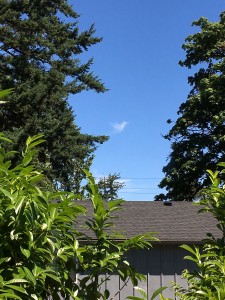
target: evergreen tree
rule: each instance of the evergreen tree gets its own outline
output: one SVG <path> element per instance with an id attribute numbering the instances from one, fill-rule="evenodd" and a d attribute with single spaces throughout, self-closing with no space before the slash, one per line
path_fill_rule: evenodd
<path id="1" fill-rule="evenodd" d="M 120 174 L 114 173 L 116 174 L 111 174 L 111 173 L 106 177 L 100 178 L 100 179 L 97 185 L 98 187 L 99 193 L 105 201 L 106 200 L 113 200 L 118 199 L 118 194 L 119 190 L 123 188 L 125 184 L 123 184 L 125 183 L 120 181 Z"/>
<path id="2" fill-rule="evenodd" d="M 106 90 L 103 84 L 90 70 L 93 60 L 82 63 L 80 59 L 80 55 L 94 45 L 100 42 L 100 38 L 94 36 L 95 31 L 93 26 L 83 32 L 79 33 L 78 20 L 79 16 L 65 0 L 0 0 L 0 90 L 14 88 L 14 93 L 9 96 L 7 102 L 0 106 L 0 131 L 4 132 L 16 142 L 15 150 L 19 150 L 28 136 L 32 136 L 38 133 L 44 133 L 46 142 L 38 156 L 38 162 L 44 170 L 49 180 L 59 187 L 68 190 L 78 190 L 81 177 L 80 169 L 89 167 L 93 158 L 93 153 L 97 146 L 108 139 L 104 136 L 93 136 L 80 133 L 80 128 L 74 124 L 74 114 L 67 101 L 69 94 L 76 94 L 84 90 L 93 90 L 97 92 L 102 92 Z"/>
<path id="3" fill-rule="evenodd" d="M 182 47 L 186 52 L 186 59 L 179 64 L 188 68 L 195 66 L 196 72 L 187 79 L 192 88 L 186 102 L 181 104 L 178 113 L 180 115 L 171 129 L 165 138 L 172 142 L 171 146 L 172 150 L 169 156 L 169 162 L 163 169 L 165 177 L 161 182 L 159 186 L 167 189 L 167 194 L 156 197 L 156 201 L 165 198 L 181 201 L 183 200 L 192 201 L 203 187 L 208 186 L 209 182 L 205 175 L 205 169 L 215 170 L 216 164 L 221 161 L 225 161 L 225 12 L 222 12 L 219 22 L 211 22 L 205 18 L 201 18 L 192 24 L 200 27 L 201 31 L 187 37 L 186 42 Z"/>

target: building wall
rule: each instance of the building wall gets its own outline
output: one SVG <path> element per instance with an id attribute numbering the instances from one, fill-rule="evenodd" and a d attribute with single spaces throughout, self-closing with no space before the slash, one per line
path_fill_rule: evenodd
<path id="1" fill-rule="evenodd" d="M 186 250 L 182 249 L 175 245 L 161 245 L 159 246 L 155 246 L 151 249 L 147 250 L 136 250 L 131 252 L 127 255 L 127 259 L 138 271 L 146 276 L 146 282 L 140 282 L 138 286 L 144 289 L 150 299 L 154 291 L 160 287 L 165 286 L 169 286 L 172 281 L 182 285 L 184 287 L 186 287 L 186 283 L 184 279 L 181 278 L 181 274 L 184 269 L 189 269 L 191 272 L 195 266 L 189 261 L 184 259 L 184 256 L 188 254 Z M 104 290 L 106 287 L 110 292 L 110 296 L 115 300 L 125 300 L 127 296 L 141 296 L 133 287 L 131 282 L 128 282 L 124 287 L 124 282 L 120 280 L 118 275 L 112 275 L 110 281 L 106 281 L 103 286 Z M 168 287 L 163 293 L 163 295 L 170 298 L 175 299 L 174 293 L 172 289 Z M 106 275 L 102 275 L 103 280 Z M 122 289 L 118 294 L 118 292 L 122 287 Z"/>

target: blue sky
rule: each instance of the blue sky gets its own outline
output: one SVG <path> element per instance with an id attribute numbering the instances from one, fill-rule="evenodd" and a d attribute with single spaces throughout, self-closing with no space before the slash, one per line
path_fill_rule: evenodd
<path id="1" fill-rule="evenodd" d="M 110 135 L 109 141 L 99 147 L 95 154 L 94 162 L 91 170 L 96 177 L 106 176 L 110 173 L 120 173 L 121 177 L 126 183 L 126 187 L 121 191 L 120 196 L 126 200 L 153 200 L 155 194 L 161 192 L 157 186 L 163 175 L 162 170 L 170 151 L 170 143 L 161 136 L 167 133 L 170 127 L 166 122 L 169 118 L 176 121 L 176 113 L 180 104 L 186 100 L 190 88 L 187 84 L 187 76 L 193 72 L 179 66 L 178 61 L 184 58 L 185 54 L 181 47 L 186 37 L 190 34 L 196 32 L 198 28 L 190 26 L 192 22 L 202 16 L 206 17 L 212 21 L 217 21 L 221 12 L 225 9 L 225 2 L 221 0 L 121 0 L 71 0 L 75 11 L 81 14 L 79 21 L 79 26 L 82 31 L 94 22 L 97 36 L 103 37 L 103 41 L 99 44 L 90 48 L 84 58 L 94 57 L 93 72 L 102 79 L 109 91 L 103 94 L 99 94 L 92 92 L 86 92 L 70 97 L 69 101 L 76 115 L 76 124 L 81 127 L 81 132 L 96 135 Z"/>

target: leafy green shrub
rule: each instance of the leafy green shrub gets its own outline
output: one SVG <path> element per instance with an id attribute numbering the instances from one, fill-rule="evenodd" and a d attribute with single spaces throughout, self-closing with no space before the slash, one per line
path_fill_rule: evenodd
<path id="1" fill-rule="evenodd" d="M 52 192 L 44 191 L 39 187 L 40 183 L 44 179 L 42 174 L 36 171 L 34 166 L 30 163 L 37 150 L 34 147 L 43 142 L 40 135 L 28 139 L 21 164 L 10 170 L 10 157 L 16 153 L 10 152 L 5 152 L 2 146 L 0 148 L 0 299 L 44 299 L 50 294 L 54 299 L 58 299 L 58 291 L 65 297 L 67 297 L 75 292 L 76 288 L 70 276 L 71 267 L 75 268 L 74 257 L 74 253 L 76 253 L 76 231 L 73 227 L 75 221 L 78 214 L 86 212 L 84 208 L 78 205 L 73 201 L 74 195 L 70 193 L 62 192 Z M 2 135 L 0 135 L 1 142 L 12 142 Z"/>
<path id="2" fill-rule="evenodd" d="M 26 143 L 26 148 L 22 154 L 21 163 L 15 167 L 11 167 L 10 158 L 19 154 L 12 151 L 7 153 L 4 149 L 4 144 L 12 142 L 2 134 L 0 134 L 0 273 L 0 299 L 29 299 L 41 300 L 51 296 L 53 300 L 62 299 L 110 299 L 109 291 L 102 289 L 103 282 L 99 278 L 102 273 L 108 274 L 107 280 L 116 272 L 124 282 L 124 286 L 130 278 L 134 285 L 138 285 L 138 280 L 143 280 L 144 276 L 138 273 L 124 258 L 124 254 L 131 249 L 151 247 L 150 241 L 155 240 L 151 234 L 141 235 L 118 243 L 105 229 L 113 225 L 112 216 L 113 211 L 120 208 L 121 200 L 114 200 L 104 203 L 98 192 L 98 189 L 91 174 L 86 172 L 91 190 L 91 199 L 94 211 L 93 217 L 85 223 L 95 235 L 95 239 L 82 236 L 87 240 L 84 244 L 78 242 L 81 236 L 76 227 L 76 220 L 79 215 L 84 214 L 86 210 L 78 200 L 79 196 L 69 192 L 59 192 L 51 190 L 46 190 L 45 179 L 41 172 L 37 171 L 31 160 L 37 154 L 36 146 L 44 142 L 41 135 L 29 138 Z M 75 281 L 71 274 L 71 270 L 76 273 L 86 273 L 85 277 Z"/>
<path id="3" fill-rule="evenodd" d="M 187 279 L 188 287 L 185 289 L 179 286 L 175 286 L 177 293 L 181 300 L 197 300 L 203 299 L 220 300 L 225 299 L 225 243 L 224 245 L 225 237 L 225 186 L 222 177 L 225 172 L 225 168 L 221 172 L 215 171 L 217 172 L 208 171 L 210 180 L 212 181 L 211 187 L 204 189 L 201 194 L 202 198 L 199 203 L 205 206 L 200 212 L 208 211 L 214 215 L 218 222 L 217 226 L 221 233 L 221 237 L 217 238 L 209 233 L 202 250 L 197 247 L 192 247 L 185 245 L 181 246 L 191 253 L 185 258 L 194 262 L 199 270 L 192 273 L 185 269 L 182 276 Z M 219 166 L 225 167 L 225 163 L 220 163 Z"/>
<path id="4" fill-rule="evenodd" d="M 94 299 L 113 299 L 114 295 L 110 295 L 108 290 L 101 292 L 101 286 L 105 281 L 110 280 L 111 275 L 118 273 L 124 284 L 121 288 L 125 286 L 128 280 L 131 280 L 134 286 L 137 286 L 139 280 L 145 280 L 145 276 L 137 272 L 124 257 L 125 253 L 132 249 L 141 249 L 151 247 L 150 241 L 158 240 L 150 234 L 152 233 L 136 236 L 127 240 L 121 233 L 119 236 L 122 241 L 118 241 L 115 235 L 111 235 L 108 229 L 113 226 L 112 218 L 112 214 L 115 210 L 120 209 L 120 204 L 125 201 L 121 200 L 117 200 L 103 201 L 101 196 L 98 191 L 98 187 L 89 171 L 85 171 L 89 182 L 91 198 L 93 205 L 93 218 L 89 219 L 86 223 L 88 227 L 94 234 L 94 238 L 88 239 L 88 243 L 85 247 L 81 247 L 77 255 L 80 267 L 79 272 L 80 274 L 84 271 L 89 274 L 79 282 L 80 289 L 79 294 L 82 296 L 81 299 L 93 300 Z M 99 278 L 103 274 L 108 274 L 104 280 L 100 281 Z"/>

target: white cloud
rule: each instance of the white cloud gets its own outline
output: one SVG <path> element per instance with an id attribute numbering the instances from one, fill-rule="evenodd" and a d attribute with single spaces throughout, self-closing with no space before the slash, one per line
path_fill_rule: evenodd
<path id="1" fill-rule="evenodd" d="M 132 180 L 128 179 L 121 179 L 123 178 L 116 180 L 117 182 L 125 184 L 126 187 L 127 184 L 128 183 Z"/>
<path id="2" fill-rule="evenodd" d="M 123 131 L 128 124 L 128 122 L 126 121 L 122 121 L 124 122 L 117 123 L 113 123 L 112 126 L 116 133 L 119 133 Z"/>

